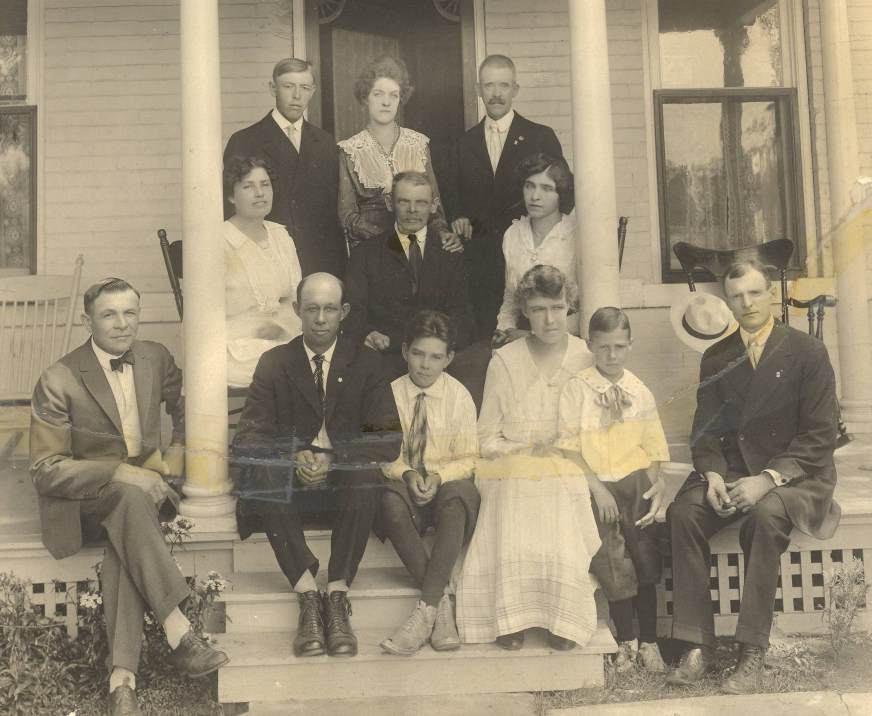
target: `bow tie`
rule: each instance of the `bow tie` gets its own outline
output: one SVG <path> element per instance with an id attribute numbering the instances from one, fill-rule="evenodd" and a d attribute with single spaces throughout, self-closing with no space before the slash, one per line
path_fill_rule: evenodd
<path id="1" fill-rule="evenodd" d="M 110 359 L 110 366 L 112 371 L 116 371 L 123 372 L 123 365 L 126 363 L 132 366 L 135 364 L 134 356 L 130 350 L 128 350 L 119 357 Z"/>

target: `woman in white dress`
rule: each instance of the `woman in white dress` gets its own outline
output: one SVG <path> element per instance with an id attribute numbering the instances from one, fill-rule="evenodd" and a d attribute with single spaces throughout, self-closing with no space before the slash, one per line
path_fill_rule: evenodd
<path id="1" fill-rule="evenodd" d="M 263 159 L 232 157 L 224 170 L 225 191 L 236 211 L 223 225 L 223 232 L 226 274 L 225 295 L 227 332 L 228 383 L 230 387 L 248 388 L 260 356 L 268 349 L 288 342 L 301 333 L 301 323 L 293 309 L 297 285 L 301 279 L 301 270 L 294 243 L 283 226 L 264 219 L 272 207 L 273 191 L 267 164 Z"/>
<path id="2" fill-rule="evenodd" d="M 572 295 L 578 294 L 573 277 L 576 271 L 574 199 L 573 176 L 565 160 L 537 153 L 523 160 L 516 169 L 522 184 L 526 214 L 512 223 L 505 233 L 502 246 L 505 259 L 505 288 L 503 302 L 499 311 L 493 345 L 499 346 L 530 334 L 516 298 L 517 287 L 523 275 L 532 267 L 539 264 L 554 266 L 567 278 Z M 567 330 L 575 336 L 579 336 L 579 316 L 575 302 L 570 307 Z"/>
<path id="3" fill-rule="evenodd" d="M 495 641 L 505 649 L 521 649 L 526 629 L 538 627 L 548 630 L 553 649 L 570 649 L 577 643 L 585 643 L 596 628 L 596 611 L 588 565 L 600 544 L 585 477 L 576 465 L 563 459 L 553 446 L 558 434 L 558 398 L 567 380 L 594 362 L 584 342 L 566 332 L 568 289 L 562 273 L 553 267 L 538 265 L 526 273 L 518 283 L 518 302 L 531 327 L 530 334 L 497 350 L 488 368 L 483 403 L 478 425 L 481 459 L 476 469 L 476 484 L 482 496 L 479 518 L 457 585 L 457 617 L 460 637 L 469 644 Z"/>
<path id="4" fill-rule="evenodd" d="M 433 172 L 428 136 L 398 125 L 397 118 L 398 109 L 407 102 L 413 92 L 406 66 L 401 60 L 385 56 L 376 59 L 363 69 L 355 84 L 355 97 L 367 110 L 367 125 L 362 131 L 338 143 L 340 149 L 339 218 L 351 247 L 380 236 L 393 226 L 394 219 L 389 202 L 393 178 L 399 172 L 414 171 L 426 173 L 433 189 L 438 211 L 429 224 L 448 240 L 450 232 L 441 206 L 436 178 Z M 456 238 L 454 248 L 461 246 Z"/>

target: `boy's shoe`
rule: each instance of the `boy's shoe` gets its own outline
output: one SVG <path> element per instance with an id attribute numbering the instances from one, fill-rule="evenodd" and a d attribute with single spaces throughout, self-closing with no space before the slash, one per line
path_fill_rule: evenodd
<path id="1" fill-rule="evenodd" d="M 461 644 L 456 625 L 454 608 L 449 594 L 443 594 L 436 609 L 435 621 L 430 639 L 432 648 L 437 651 L 447 651 L 459 649 Z"/>
<path id="2" fill-rule="evenodd" d="M 657 643 L 640 642 L 638 650 L 637 660 L 645 671 L 652 673 L 665 673 L 667 668 L 661 654 Z"/>
<path id="3" fill-rule="evenodd" d="M 624 673 L 633 670 L 635 666 L 637 652 L 634 648 L 634 642 L 630 641 L 626 641 L 617 643 L 619 648 L 613 659 L 613 664 L 617 673 Z"/>
<path id="4" fill-rule="evenodd" d="M 351 606 L 345 591 L 338 590 L 324 596 L 324 616 L 327 645 L 327 652 L 329 656 L 352 657 L 357 654 L 358 646 L 357 639 L 350 624 Z"/>
<path id="5" fill-rule="evenodd" d="M 725 693 L 738 695 L 752 693 L 757 690 L 758 679 L 764 668 L 766 649 L 761 647 L 745 644 L 740 644 L 740 651 L 736 668 L 733 674 L 728 677 L 722 684 L 722 689 Z"/>
<path id="6" fill-rule="evenodd" d="M 322 609 L 322 598 L 318 591 L 314 590 L 298 594 L 299 610 L 298 629 L 293 642 L 293 649 L 295 656 L 312 656 L 324 654 L 326 642 Z"/>
<path id="7" fill-rule="evenodd" d="M 711 651 L 708 647 L 692 646 L 681 657 L 678 665 L 669 672 L 665 680 L 667 685 L 687 686 L 697 682 L 711 669 L 712 659 Z"/>
<path id="8" fill-rule="evenodd" d="M 428 606 L 424 601 L 419 601 L 414 610 L 403 626 L 389 638 L 380 643 L 381 648 L 391 654 L 406 656 L 411 656 L 418 652 L 423 645 L 427 643 L 433 631 L 437 611 L 436 607 Z"/>

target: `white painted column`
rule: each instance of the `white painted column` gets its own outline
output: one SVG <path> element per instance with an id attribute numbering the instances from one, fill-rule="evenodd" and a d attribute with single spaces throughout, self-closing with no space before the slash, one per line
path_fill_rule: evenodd
<path id="1" fill-rule="evenodd" d="M 605 0 L 567 0 L 569 10 L 572 101 L 573 162 L 575 182 L 576 215 L 578 220 L 577 239 L 578 280 L 580 288 L 582 333 L 585 334 L 590 315 L 598 308 L 605 305 L 620 306 L 620 298 L 614 153 Z"/>
<path id="2" fill-rule="evenodd" d="M 831 236 L 835 282 L 839 304 L 836 310 L 838 333 L 839 359 L 843 418 L 852 432 L 872 432 L 872 341 L 870 333 L 866 278 L 866 261 L 863 231 L 863 212 L 853 211 L 853 193 L 860 175 L 858 155 L 857 126 L 851 58 L 850 32 L 846 0 L 829 0 L 820 3 L 826 126 L 830 191 Z"/>
<path id="3" fill-rule="evenodd" d="M 181 0 L 182 184 L 182 200 L 184 283 L 184 330 L 186 417 L 186 479 L 180 512 L 194 521 L 197 532 L 236 531 L 234 501 L 231 496 L 227 470 L 228 418 L 224 281 L 224 256 L 220 241 L 223 220 L 218 0 Z"/>

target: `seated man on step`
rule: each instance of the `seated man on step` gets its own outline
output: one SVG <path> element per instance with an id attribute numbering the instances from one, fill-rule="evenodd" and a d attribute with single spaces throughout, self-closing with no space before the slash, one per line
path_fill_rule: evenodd
<path id="1" fill-rule="evenodd" d="M 408 373 L 391 384 L 403 428 L 404 437 L 400 458 L 382 469 L 389 480 L 381 500 L 381 512 L 376 531 L 381 538 L 389 537 L 398 554 L 422 591 L 421 598 L 406 623 L 380 646 L 389 653 L 407 656 L 414 655 L 428 640 L 436 651 L 452 650 L 460 647 L 451 595 L 447 591 L 452 570 L 464 544 L 471 538 L 477 518 L 480 497 L 473 481 L 474 462 L 478 452 L 476 413 L 472 398 L 462 384 L 444 372 L 454 357 L 456 331 L 447 315 L 426 309 L 418 313 L 407 326 L 402 352 L 408 366 Z M 431 526 L 435 527 L 435 541 L 429 556 L 421 536 Z"/>
<path id="2" fill-rule="evenodd" d="M 299 282 L 294 309 L 302 321 L 302 335 L 263 354 L 255 370 L 233 444 L 233 454 L 243 466 L 236 480 L 240 497 L 237 512 L 240 536 L 244 539 L 254 531 L 265 530 L 280 568 L 299 597 L 299 627 L 293 643 L 295 655 L 355 656 L 358 642 L 349 622 L 351 611 L 347 593 L 363 556 L 384 483 L 379 464 L 397 459 L 400 441 L 399 420 L 389 385 L 384 379 L 379 354 L 340 334 L 340 324 L 349 312 L 342 282 L 331 274 L 315 272 Z M 305 514 L 333 512 L 333 521 L 326 595 L 322 597 L 315 583 L 320 563 L 306 543 L 302 525 Z"/>
<path id="3" fill-rule="evenodd" d="M 775 320 L 771 312 L 776 292 L 763 265 L 750 259 L 730 266 L 722 279 L 725 299 L 740 328 L 708 348 L 703 355 L 691 439 L 693 469 L 667 513 L 672 538 L 673 592 L 672 638 L 685 641 L 689 647 L 665 681 L 684 686 L 698 681 L 708 669 L 715 636 L 710 594 L 710 538 L 745 515 L 739 534 L 745 561 L 745 578 L 735 639 L 740 645 L 737 667 L 721 687 L 730 694 L 755 692 L 769 640 L 781 556 L 789 545 L 792 528 L 822 540 L 834 535 L 841 511 L 832 498 L 837 476 L 833 459 L 837 429 L 834 375 L 824 343 Z"/>
<path id="4" fill-rule="evenodd" d="M 171 651 L 169 658 L 179 671 L 195 678 L 213 672 L 228 661 L 225 653 L 215 650 L 195 634 L 178 605 L 190 595 L 189 586 L 170 553 L 159 524 L 158 509 L 167 500 L 175 502 L 175 494 L 161 474 L 180 475 L 184 467 L 182 376 L 168 350 L 162 344 L 136 340 L 140 314 L 140 294 L 121 278 L 108 278 L 90 287 L 84 294 L 83 322 L 91 335 L 88 341 L 49 367 L 42 375 L 33 393 L 30 438 L 31 470 L 39 501 L 44 545 L 58 560 L 79 552 L 84 539 L 108 539 L 102 564 L 101 579 L 109 647 L 109 716 L 127 716 L 139 714 L 134 688 L 140 653 L 145 608 L 149 608 L 163 626 Z M 173 445 L 162 456 L 160 408 L 162 402 L 173 419 Z"/>

